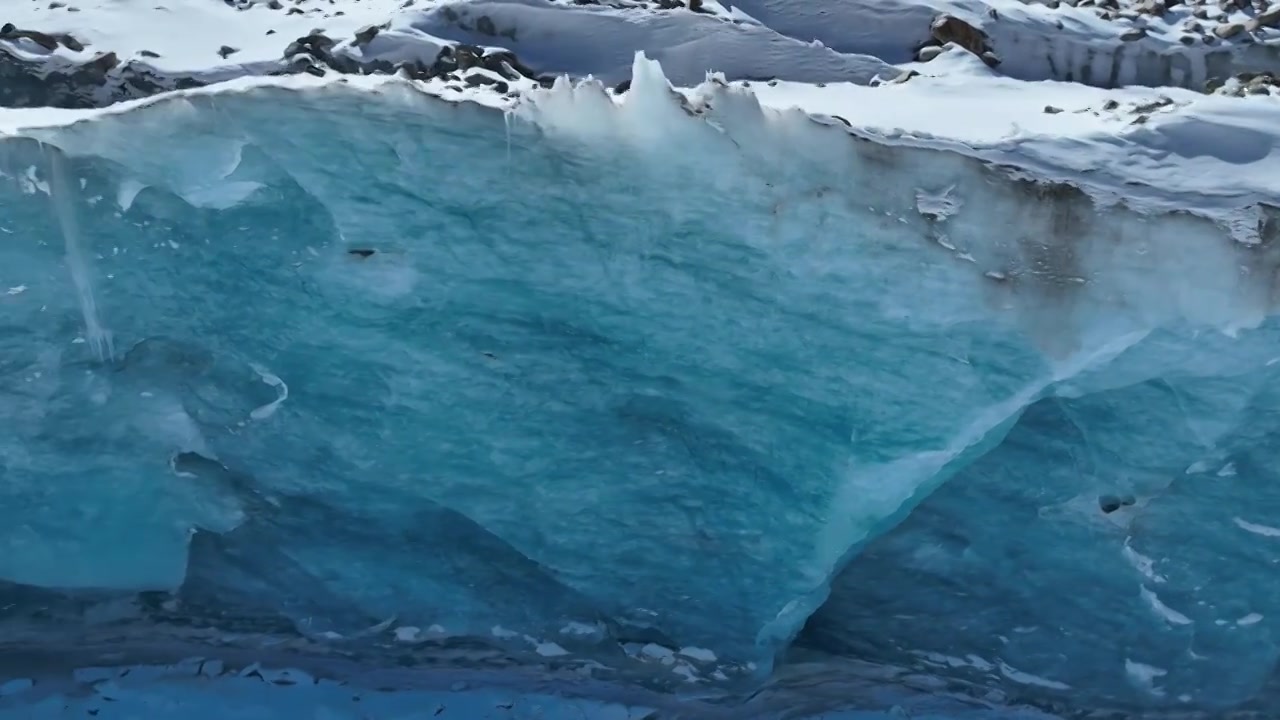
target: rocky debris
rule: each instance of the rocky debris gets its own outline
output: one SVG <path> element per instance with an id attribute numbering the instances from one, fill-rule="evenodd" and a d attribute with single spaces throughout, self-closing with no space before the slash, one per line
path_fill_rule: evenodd
<path id="1" fill-rule="evenodd" d="M 933 50 L 930 48 L 941 48 L 949 43 L 953 43 L 981 58 L 988 65 L 995 68 L 1001 61 L 995 53 L 985 32 L 954 16 L 946 14 L 942 14 L 935 17 L 930 26 L 930 39 L 915 49 L 916 61 L 925 62 L 936 58 L 942 50 Z"/>
<path id="2" fill-rule="evenodd" d="M 1241 72 L 1229 78 L 1223 79 L 1214 79 L 1205 84 L 1205 93 L 1238 97 L 1255 96 L 1275 96 L 1280 97 L 1280 75 L 1273 72 Z"/>
<path id="3" fill-rule="evenodd" d="M 1123 104 L 1115 99 L 1107 99 L 1099 109 L 1084 108 L 1071 112 L 1080 113 L 1087 113 L 1097 116 L 1105 115 L 1134 124 L 1144 124 L 1154 115 L 1164 112 L 1171 112 L 1178 106 L 1173 99 L 1166 96 L 1158 96 L 1156 99 L 1144 102 Z M 1046 107 L 1045 112 L 1050 112 L 1050 107 Z"/>
<path id="4" fill-rule="evenodd" d="M 1070 9 L 1090 9 L 1101 18 L 1128 26 L 1119 37 L 1123 42 L 1132 42 L 1143 39 L 1158 25 L 1149 23 L 1149 19 L 1160 19 L 1159 25 L 1181 30 L 1183 34 L 1176 39 L 1187 47 L 1199 44 L 1213 46 L 1226 41 L 1233 43 L 1251 43 L 1280 36 L 1280 3 L 1275 0 L 1061 0 L 1021 0 L 1025 3 L 1042 5 L 1054 9 L 1067 5 Z"/>
<path id="5" fill-rule="evenodd" d="M 686 10 L 698 13 L 716 16 L 717 12 L 706 6 L 705 0 L 558 0 L 565 3 L 581 6 L 598 6 L 616 9 L 678 10 Z"/>
<path id="6" fill-rule="evenodd" d="M 74 52 L 82 52 L 86 47 L 74 37 L 68 34 L 47 34 L 39 31 L 19 29 L 13 23 L 5 23 L 0 29 L 0 41 L 14 42 L 23 39 L 27 39 L 49 52 L 57 50 L 60 45 Z"/>
<path id="7" fill-rule="evenodd" d="M 145 62 L 160 55 L 143 50 L 137 59 L 123 62 L 113 53 L 100 54 L 85 62 L 77 63 L 62 55 L 31 58 L 7 49 L 4 43 L 27 39 L 48 50 L 63 46 L 81 53 L 85 47 L 73 38 L 19 29 L 8 23 L 0 29 L 0 107 L 24 107 L 45 106 L 78 108 L 97 107 L 177 89 L 197 87 L 206 84 L 199 75 L 161 74 Z M 551 85 L 555 78 L 541 75 L 523 63 L 512 52 L 464 44 L 444 45 L 432 60 L 418 59 L 396 62 L 383 59 L 362 60 L 360 53 L 346 50 L 368 45 L 389 25 L 361 27 L 350 39 L 340 41 L 316 30 L 287 44 L 276 68 L 264 70 L 266 75 L 389 74 L 401 74 L 413 80 L 444 80 L 457 88 L 484 87 L 507 94 L 513 82 Z M 224 44 L 217 53 L 225 59 L 240 51 Z"/>

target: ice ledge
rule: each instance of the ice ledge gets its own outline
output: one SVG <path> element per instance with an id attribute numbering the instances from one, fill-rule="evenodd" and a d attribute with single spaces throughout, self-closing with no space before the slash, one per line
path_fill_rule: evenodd
<path id="1" fill-rule="evenodd" d="M 404 76 L 242 76 L 206 86 L 181 89 L 93 109 L 28 108 L 0 110 L 0 135 L 38 135 L 42 130 L 124 114 L 143 107 L 198 97 L 275 88 L 309 93 L 334 85 L 383 95 L 418 96 L 482 105 L 541 123 L 547 131 L 591 133 L 614 132 L 625 124 L 635 133 L 628 141 L 652 140 L 649 123 L 624 121 L 651 111 L 709 119 L 711 108 L 807 118 L 817 124 L 843 126 L 853 137 L 880 145 L 938 149 L 969 156 L 1037 185 L 1063 184 L 1082 189 L 1101 205 L 1124 204 L 1141 211 L 1188 213 L 1213 219 L 1243 244 L 1262 244 L 1277 231 L 1275 197 L 1280 197 L 1280 178 L 1273 170 L 1280 157 L 1280 104 L 1253 103 L 1243 107 L 1238 99 L 1207 96 L 1187 91 L 1131 89 L 1120 104 L 1114 92 L 1067 84 L 1049 84 L 1035 92 L 1024 83 L 1004 78 L 922 78 L 889 88 L 844 84 L 821 87 L 800 83 L 730 83 L 714 72 L 696 88 L 675 88 L 669 84 L 659 63 L 637 52 L 626 92 L 617 92 L 590 78 L 578 82 L 562 76 L 549 88 L 526 82 L 519 93 L 498 94 L 488 85 L 460 90 L 450 76 L 417 81 Z M 569 127 L 562 113 L 549 124 L 544 109 L 575 106 L 594 115 L 583 115 Z M 591 125 L 605 107 L 616 107 L 623 124 Z M 1050 96 L 1066 109 L 1047 106 Z"/>

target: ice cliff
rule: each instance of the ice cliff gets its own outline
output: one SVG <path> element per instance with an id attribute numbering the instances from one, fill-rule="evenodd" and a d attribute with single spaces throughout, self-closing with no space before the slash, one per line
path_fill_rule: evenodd
<path id="1" fill-rule="evenodd" d="M 734 682 L 764 675 L 788 646 L 935 670 L 1017 700 L 1108 707 L 1227 708 L 1265 696 L 1279 652 L 1268 619 L 1280 611 L 1267 575 L 1279 496 L 1271 488 L 1280 328 L 1275 322 L 1280 216 L 1255 195 L 1222 196 L 1179 210 L 1192 196 L 1163 188 L 1122 186 L 1114 164 L 1058 183 L 1000 163 L 1010 145 L 960 149 L 940 138 L 852 130 L 845 118 L 763 106 L 753 90 L 715 80 L 678 94 L 653 62 L 637 58 L 626 96 L 563 80 L 500 110 L 441 101 L 392 79 L 243 81 L 87 114 L 9 114 L 0 154 L 0 353 L 5 432 L 0 438 L 0 578 L 12 585 L 14 622 L 47 620 L 50 598 L 144 596 L 157 623 L 295 631 L 317 643 L 392 631 L 405 643 L 471 635 L 539 657 L 650 661 L 672 682 Z M 1169 151 L 1177 122 L 1134 138 Z"/>

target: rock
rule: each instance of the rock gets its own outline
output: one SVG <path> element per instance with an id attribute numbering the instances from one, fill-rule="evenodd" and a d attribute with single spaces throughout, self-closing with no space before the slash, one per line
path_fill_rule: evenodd
<path id="1" fill-rule="evenodd" d="M 1134 28 L 1124 32 L 1120 37 L 1121 40 L 1127 42 L 1137 41 L 1147 36 L 1147 30 L 1140 28 Z"/>
<path id="2" fill-rule="evenodd" d="M 119 65 L 119 60 L 117 56 L 114 52 L 109 52 L 98 56 L 84 65 L 83 69 L 87 71 L 91 71 L 101 76 L 104 76 Z"/>
<path id="3" fill-rule="evenodd" d="M 936 17 L 932 23 L 930 29 L 932 37 L 938 44 L 943 45 L 953 42 L 979 57 L 992 50 L 987 35 L 982 31 L 952 15 L 943 14 Z"/>
<path id="4" fill-rule="evenodd" d="M 1218 26 L 1213 29 L 1213 33 L 1218 37 L 1224 39 L 1229 39 L 1245 31 L 1245 25 L 1241 23 L 1230 23 Z"/>
<path id="5" fill-rule="evenodd" d="M 1271 28 L 1280 28 L 1280 4 L 1275 7 L 1262 12 L 1256 17 L 1250 21 L 1251 26 L 1250 30 L 1256 30 L 1264 27 Z"/>
<path id="6" fill-rule="evenodd" d="M 931 45 L 920 48 L 917 52 L 915 59 L 920 62 L 928 62 L 942 54 L 944 49 L 940 46 L 935 45 Z"/>
<path id="7" fill-rule="evenodd" d="M 482 66 L 481 59 L 483 56 L 483 50 L 479 47 L 461 44 L 453 48 L 453 57 L 458 69 L 464 71 L 478 66 Z"/>
<path id="8" fill-rule="evenodd" d="M 239 49 L 224 45 L 223 44 L 217 52 L 218 55 L 225 59 L 239 51 Z"/>
<path id="9" fill-rule="evenodd" d="M 15 40 L 24 38 L 29 40 L 49 51 L 53 51 L 57 49 L 59 45 L 58 40 L 48 34 L 36 31 L 24 30 L 18 29 L 11 23 L 7 23 L 2 27 L 0 27 L 0 39 L 9 40 Z"/>
<path id="10" fill-rule="evenodd" d="M 1103 106 L 1104 111 L 1105 109 L 1110 111 L 1115 110 L 1119 107 L 1119 102 L 1113 99 L 1106 101 Z"/>
<path id="11" fill-rule="evenodd" d="M 904 83 L 915 77 L 919 76 L 921 74 L 914 70 L 905 70 L 893 79 L 889 80 L 886 84 L 899 84 Z"/>
<path id="12" fill-rule="evenodd" d="M 613 89 L 614 94 L 622 94 L 628 92 L 630 88 L 631 84 L 631 80 L 627 79 L 620 82 Z"/>
<path id="13" fill-rule="evenodd" d="M 366 45 L 374 39 L 380 31 L 380 27 L 375 25 L 369 25 L 357 30 L 354 36 L 355 40 L 354 44 L 357 46 L 362 46 Z"/>
<path id="14" fill-rule="evenodd" d="M 84 44 L 71 35 L 67 34 L 62 34 L 55 36 L 55 39 L 65 47 L 75 52 L 82 52 L 85 48 Z"/>
<path id="15" fill-rule="evenodd" d="M 1184 35 L 1179 38 L 1179 42 L 1183 44 L 1188 46 L 1193 45 L 1196 41 L 1196 37 L 1189 35 Z"/>
<path id="16" fill-rule="evenodd" d="M 161 57 L 159 54 L 149 50 L 144 50 L 139 51 L 139 55 L 146 58 L 157 58 Z"/>
<path id="17" fill-rule="evenodd" d="M 1045 105 L 1043 112 L 1046 114 L 1058 114 L 1063 112 L 1063 109 L 1050 105 Z"/>
<path id="18" fill-rule="evenodd" d="M 498 32 L 494 22 L 488 15 L 482 15 L 476 20 L 475 27 L 475 31 L 486 36 L 497 36 Z"/>

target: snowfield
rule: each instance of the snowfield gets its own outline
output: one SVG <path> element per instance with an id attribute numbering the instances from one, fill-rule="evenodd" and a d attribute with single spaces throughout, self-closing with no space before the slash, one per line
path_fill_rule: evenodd
<path id="1" fill-rule="evenodd" d="M 1229 562 L 1267 568 L 1280 504 L 1267 461 L 1280 350 L 1280 4 L 1164 0 L 15 0 L 0 17 L 0 368 L 8 434 L 0 443 L 0 544 L 0 590 L 16 592 L 43 620 L 84 616 L 103 669 L 68 670 L 52 648 L 28 669 L 2 651 L 41 645 L 26 617 L 0 615 L 0 718 L 216 716 L 315 717 L 437 717 L 766 718 L 1046 718 L 1073 713 L 1265 709 L 1280 640 L 1269 628 L 1280 594 L 1214 575 Z M 364 651 L 408 665 L 465 656 L 487 672 L 517 656 L 574 687 L 570 703 L 531 680 L 517 690 L 465 672 L 421 687 L 392 671 L 345 684 Z M 246 616 L 279 609 L 283 623 L 203 636 L 182 613 L 221 617 L 220 601 Z M 152 620 L 183 640 L 127 661 L 103 648 Z M 206 640 L 239 657 L 235 667 L 184 658 Z M 770 676 L 774 683 L 741 707 L 716 702 Z M 290 672 L 251 664 L 257 650 L 299 660 Z M 897 593 L 922 576 L 947 592 Z M 1008 596 L 1021 621 L 986 613 Z M 500 660 L 468 645 L 478 637 L 508 653 Z M 1222 490 L 1240 474 L 1260 490 Z M 670 688 L 706 693 L 678 706 Z"/>

